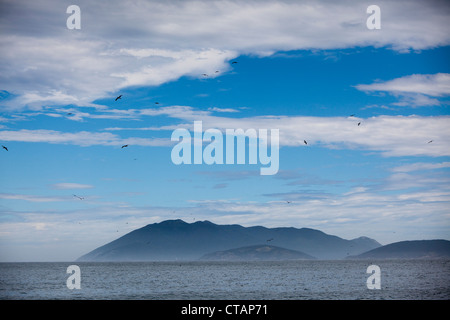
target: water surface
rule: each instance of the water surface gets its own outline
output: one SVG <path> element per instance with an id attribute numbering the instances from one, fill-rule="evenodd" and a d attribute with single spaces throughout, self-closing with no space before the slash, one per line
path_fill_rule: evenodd
<path id="1" fill-rule="evenodd" d="M 247 299 L 280 300 L 290 299 L 294 300 L 309 299 L 319 300 L 342 299 L 450 299 L 450 260 L 381 260 L 377 261 L 343 260 L 321 261 L 252 262 L 118 262 L 114 263 L 96 262 L 0 263 L 0 299 L 149 299 L 153 300 L 226 299 L 246 300 Z M 366 282 L 370 274 L 366 273 L 367 267 L 373 263 L 381 268 L 381 290 L 368 290 Z M 81 289 L 68 290 L 66 282 L 70 274 L 66 273 L 67 266 L 77 264 L 81 271 Z"/>

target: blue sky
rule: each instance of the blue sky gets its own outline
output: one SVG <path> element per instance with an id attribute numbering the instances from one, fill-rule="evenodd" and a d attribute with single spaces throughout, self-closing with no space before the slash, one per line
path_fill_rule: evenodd
<path id="1" fill-rule="evenodd" d="M 368 3 L 361 1 L 330 2 L 326 1 L 174 1 L 162 3 L 155 1 L 109 2 L 78 1 L 82 29 L 68 30 L 66 25 L 68 1 L 3 1 L 0 16 L 2 44 L 0 74 L 0 143 L 9 149 L 1 149 L 0 216 L 0 261 L 70 261 L 101 245 L 142 226 L 167 219 L 206 220 L 221 224 L 310 227 L 348 239 L 368 235 L 383 244 L 404 240 L 450 238 L 449 210 L 450 126 L 450 32 L 447 21 L 450 7 L 441 1 L 377 2 L 381 10 L 381 30 L 368 30 L 366 24 Z M 260 164 L 173 165 L 171 133 L 178 128 L 192 129 L 194 121 L 203 121 L 203 129 L 278 129 L 280 133 L 279 169 L 276 175 L 260 176 Z"/>

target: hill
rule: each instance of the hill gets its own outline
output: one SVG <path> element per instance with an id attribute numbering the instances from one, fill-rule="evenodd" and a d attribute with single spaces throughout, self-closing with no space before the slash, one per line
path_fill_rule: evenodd
<path id="1" fill-rule="evenodd" d="M 397 242 L 376 248 L 367 252 L 357 255 L 347 257 L 354 259 L 416 259 L 439 258 L 450 258 L 450 241 L 446 240 L 416 240 L 414 241 L 405 241 Z"/>
<path id="2" fill-rule="evenodd" d="M 181 220 L 167 220 L 162 222 L 151 224 L 131 232 L 80 257 L 78 261 L 141 261 L 176 260 L 196 260 L 208 253 L 253 245 L 268 244 L 292 250 L 296 250 L 321 259 L 340 259 L 350 254 L 356 255 L 381 246 L 374 240 L 364 237 L 351 240 L 346 240 L 317 230 L 306 228 L 299 229 L 290 227 L 282 228 L 268 228 L 260 226 L 250 227 L 245 227 L 238 225 L 219 225 L 206 221 L 200 221 L 193 223 L 187 223 Z"/>
<path id="3" fill-rule="evenodd" d="M 204 255 L 199 260 L 214 261 L 268 261 L 291 260 L 296 260 L 315 259 L 315 258 L 305 253 L 269 245 L 255 245 L 222 251 L 218 251 Z"/>

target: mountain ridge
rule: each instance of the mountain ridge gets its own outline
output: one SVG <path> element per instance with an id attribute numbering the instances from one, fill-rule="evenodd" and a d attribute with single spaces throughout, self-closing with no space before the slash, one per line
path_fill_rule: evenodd
<path id="1" fill-rule="evenodd" d="M 357 255 L 382 245 L 372 239 L 365 237 L 348 240 L 333 235 L 329 235 L 319 230 L 308 228 L 281 227 L 273 228 L 258 226 L 244 227 L 238 224 L 224 225 L 218 225 L 207 220 L 188 223 L 180 219 L 176 219 L 150 224 L 132 231 L 108 243 L 93 250 L 77 259 L 79 261 L 151 261 L 196 260 L 205 254 L 265 243 L 285 249 L 298 251 L 320 259 L 342 259 L 350 254 Z"/>
<path id="2" fill-rule="evenodd" d="M 382 246 L 354 256 L 349 256 L 348 259 L 429 259 L 450 258 L 450 241 L 442 239 L 435 239 L 433 240 L 412 240 L 396 242 Z"/>

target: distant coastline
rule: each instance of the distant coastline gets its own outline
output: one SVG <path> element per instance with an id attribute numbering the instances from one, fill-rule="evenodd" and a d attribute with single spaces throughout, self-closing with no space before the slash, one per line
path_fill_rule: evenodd
<path id="1" fill-rule="evenodd" d="M 450 259 L 450 241 L 446 240 L 439 239 L 435 240 L 424 240 L 402 241 L 393 243 L 377 248 L 371 250 L 355 256 L 349 256 L 348 259 Z"/>

